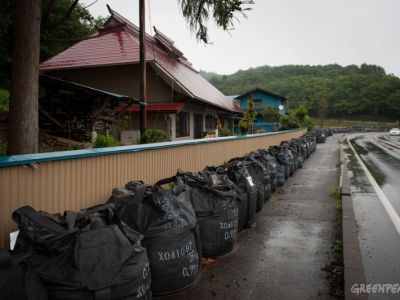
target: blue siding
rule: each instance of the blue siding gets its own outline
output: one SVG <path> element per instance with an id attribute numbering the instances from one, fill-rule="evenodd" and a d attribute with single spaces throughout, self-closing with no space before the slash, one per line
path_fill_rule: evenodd
<path id="1" fill-rule="evenodd" d="M 268 94 L 261 91 L 256 91 L 250 94 L 237 97 L 240 101 L 240 106 L 243 110 L 247 110 L 248 106 L 248 101 L 252 98 L 255 102 L 255 109 L 259 114 L 256 119 L 254 131 L 255 130 L 263 129 L 269 132 L 273 131 L 272 124 L 265 121 L 261 115 L 261 112 L 266 108 L 271 107 L 275 108 L 279 110 L 279 106 L 282 105 L 284 109 L 279 111 L 281 115 L 286 115 L 286 108 L 282 99 L 277 97 L 273 95 Z M 275 124 L 276 129 L 280 124 Z M 256 101 L 260 99 L 262 101 Z"/>
<path id="2" fill-rule="evenodd" d="M 286 113 L 286 108 L 285 108 L 283 100 L 272 95 L 267 94 L 259 91 L 255 92 L 250 95 L 246 95 L 240 98 L 240 107 L 244 110 L 248 109 L 248 102 L 251 97 L 255 100 L 260 99 L 261 101 L 260 106 L 255 108 L 261 111 L 267 107 L 271 107 L 279 109 L 279 105 L 283 105 L 284 109 L 279 112 L 283 115 L 287 114 Z"/>

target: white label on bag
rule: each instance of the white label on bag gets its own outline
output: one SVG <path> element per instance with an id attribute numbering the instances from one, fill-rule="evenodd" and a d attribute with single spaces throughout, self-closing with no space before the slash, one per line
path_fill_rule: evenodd
<path id="1" fill-rule="evenodd" d="M 254 186 L 254 184 L 252 180 L 252 177 L 251 176 L 247 176 L 246 178 L 248 182 L 250 185 L 250 186 Z"/>
<path id="2" fill-rule="evenodd" d="M 217 175 L 213 174 L 212 173 L 211 177 L 213 185 L 217 185 L 218 184 L 218 180 Z"/>
<path id="3" fill-rule="evenodd" d="M 12 232 L 8 235 L 10 235 L 10 249 L 13 250 L 14 250 L 14 249 L 17 239 L 19 232 L 19 230 Z"/>

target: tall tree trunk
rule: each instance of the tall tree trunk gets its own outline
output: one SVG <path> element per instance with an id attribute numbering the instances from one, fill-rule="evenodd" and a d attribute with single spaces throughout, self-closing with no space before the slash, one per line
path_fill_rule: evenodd
<path id="1" fill-rule="evenodd" d="M 8 141 L 8 147 L 7 151 L 8 155 L 34 153 L 38 151 L 38 137 L 39 133 L 38 122 L 39 65 L 40 43 L 41 0 L 17 0 L 15 4 L 14 29 L 13 34 L 12 63 L 11 88 L 9 114 Z"/>

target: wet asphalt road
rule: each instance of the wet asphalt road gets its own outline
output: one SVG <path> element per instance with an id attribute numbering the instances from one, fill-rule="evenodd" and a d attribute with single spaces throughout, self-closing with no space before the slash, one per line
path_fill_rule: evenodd
<path id="1" fill-rule="evenodd" d="M 225 257 L 216 260 L 215 264 L 203 267 L 200 278 L 194 287 L 177 295 L 161 298 L 165 299 L 319 299 L 330 299 L 329 292 L 329 286 L 326 274 L 321 268 L 332 261 L 331 247 L 334 240 L 336 208 L 334 199 L 330 197 L 331 190 L 338 185 L 338 142 L 337 137 L 330 137 L 325 144 L 318 144 L 318 149 L 293 176 L 286 181 L 284 186 L 267 202 L 262 211 L 257 214 L 255 226 L 239 233 L 236 249 Z"/>
<path id="2" fill-rule="evenodd" d="M 380 134 L 373 133 L 369 134 L 358 135 L 353 141 L 352 144 L 360 155 L 369 170 L 396 211 L 400 216 L 400 150 L 394 147 L 392 147 L 378 141 L 374 138 Z M 386 135 L 384 137 L 388 140 L 400 144 L 400 138 Z"/>
<path id="3" fill-rule="evenodd" d="M 400 284 L 400 236 L 367 178 L 349 148 L 345 149 L 349 160 L 348 164 L 351 180 L 351 191 L 360 247 L 366 282 L 374 284 L 395 283 Z M 400 150 L 378 142 L 374 137 L 381 134 L 371 133 L 350 135 L 350 141 L 377 182 L 397 213 L 400 214 Z M 368 299 L 399 299 L 399 294 L 369 294 Z"/>

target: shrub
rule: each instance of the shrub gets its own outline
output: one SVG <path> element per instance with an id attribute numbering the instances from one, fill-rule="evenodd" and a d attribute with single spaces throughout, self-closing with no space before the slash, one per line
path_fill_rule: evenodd
<path id="1" fill-rule="evenodd" d="M 264 109 L 262 113 L 262 115 L 265 121 L 267 122 L 271 122 L 272 124 L 272 130 L 275 131 L 276 131 L 275 124 L 279 122 L 281 118 L 281 116 L 278 109 L 271 107 L 267 107 L 269 108 Z"/>
<path id="2" fill-rule="evenodd" d="M 296 119 L 292 114 L 284 116 L 280 119 L 280 126 L 279 130 L 284 130 L 295 129 L 300 127 L 300 125 Z"/>
<path id="3" fill-rule="evenodd" d="M 167 137 L 166 133 L 163 130 L 159 129 L 149 129 L 145 131 L 145 132 L 141 137 L 141 143 L 144 144 L 154 143 L 161 142 L 165 141 Z"/>
<path id="4" fill-rule="evenodd" d="M 280 121 L 280 126 L 279 130 L 285 130 L 294 129 L 302 127 L 310 129 L 314 128 L 314 124 L 309 116 L 307 111 L 308 110 L 303 107 L 301 107 L 296 110 L 292 112 L 289 113 L 289 115 L 283 116 Z"/>
<path id="5" fill-rule="evenodd" d="M 257 134 L 266 133 L 267 133 L 267 131 L 263 129 L 260 129 L 256 131 Z"/>
<path id="6" fill-rule="evenodd" d="M 6 90 L 0 88 L 0 111 L 8 111 L 9 103 L 9 92 Z"/>
<path id="7" fill-rule="evenodd" d="M 222 137 L 230 136 L 232 135 L 232 131 L 228 128 L 224 127 L 220 129 L 219 132 L 219 136 Z"/>
<path id="8" fill-rule="evenodd" d="M 113 137 L 100 134 L 96 137 L 96 139 L 93 146 L 94 148 L 113 147 L 118 146 L 119 144 L 117 140 Z"/>
<path id="9" fill-rule="evenodd" d="M 310 117 L 311 116 L 306 115 L 308 116 L 305 116 L 304 120 L 301 125 L 302 127 L 306 127 L 309 130 L 313 129 L 315 127 L 314 123 Z"/>

